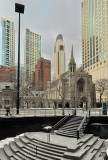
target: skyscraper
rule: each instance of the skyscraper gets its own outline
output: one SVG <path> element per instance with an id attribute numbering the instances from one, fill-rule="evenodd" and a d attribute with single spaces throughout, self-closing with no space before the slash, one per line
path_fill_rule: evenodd
<path id="1" fill-rule="evenodd" d="M 83 1 L 81 4 L 81 10 L 82 20 L 81 18 L 82 24 L 82 62 L 84 70 L 91 74 L 94 82 L 96 82 L 96 80 L 103 79 L 108 79 L 108 0 L 83 0 Z"/>
<path id="2" fill-rule="evenodd" d="M 41 36 L 38 34 L 33 32 L 26 28 L 25 35 L 25 50 L 24 65 L 24 69 L 25 79 L 26 83 L 32 83 L 32 72 L 35 71 L 35 66 L 37 63 L 37 62 L 41 57 Z"/>
<path id="3" fill-rule="evenodd" d="M 59 78 L 60 75 L 65 72 L 65 44 L 63 38 L 64 37 L 60 34 L 59 34 L 56 39 L 56 41 L 54 47 L 54 80 L 58 78 Z"/>
<path id="4" fill-rule="evenodd" d="M 1 19 L 2 31 L 2 65 L 7 66 L 14 66 L 15 64 L 15 33 L 14 24 L 14 20 L 12 18 L 6 17 L 5 19 L 3 18 Z"/>

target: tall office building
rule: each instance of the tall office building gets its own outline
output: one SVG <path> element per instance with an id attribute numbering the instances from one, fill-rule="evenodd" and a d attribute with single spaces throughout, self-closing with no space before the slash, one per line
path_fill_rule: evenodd
<path id="1" fill-rule="evenodd" d="M 83 0 L 83 1 L 81 4 L 81 10 L 82 20 L 81 18 L 82 24 L 82 62 L 84 70 L 91 74 L 94 82 L 96 82 L 96 80 L 103 79 L 108 79 L 108 0 Z M 106 101 L 108 97 L 104 97 L 103 101 Z"/>
<path id="2" fill-rule="evenodd" d="M 54 47 L 54 80 L 59 78 L 60 75 L 65 72 L 65 44 L 63 38 L 64 37 L 60 34 L 59 34 L 56 39 L 56 41 Z"/>
<path id="3" fill-rule="evenodd" d="M 3 18 L 1 19 L 2 31 L 2 65 L 5 66 L 15 66 L 15 33 L 14 24 L 14 20 L 12 18 L 6 17 L 5 19 Z"/>
<path id="4" fill-rule="evenodd" d="M 28 83 L 32 83 L 32 72 L 35 71 L 35 66 L 37 63 L 37 62 L 41 57 L 41 36 L 38 34 L 33 32 L 26 28 L 25 35 L 25 50 L 24 65 L 24 70 L 25 78 L 24 78 L 27 84 Z"/>

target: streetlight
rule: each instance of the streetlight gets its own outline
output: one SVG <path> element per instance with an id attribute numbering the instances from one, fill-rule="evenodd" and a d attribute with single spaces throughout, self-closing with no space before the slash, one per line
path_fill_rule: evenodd
<path id="1" fill-rule="evenodd" d="M 24 14 L 24 8 L 25 6 L 21 4 L 15 3 L 15 12 L 18 12 L 19 14 L 19 27 L 18 40 L 18 66 L 17 79 L 17 109 L 16 114 L 19 114 L 19 106 L 20 102 L 18 101 L 20 101 L 19 96 L 19 91 L 20 77 L 20 13 Z"/>

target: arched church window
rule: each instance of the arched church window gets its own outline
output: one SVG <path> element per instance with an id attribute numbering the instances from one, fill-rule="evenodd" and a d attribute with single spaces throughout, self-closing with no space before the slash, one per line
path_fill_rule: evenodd
<path id="1" fill-rule="evenodd" d="M 79 92 L 83 92 L 84 88 L 84 84 L 82 80 L 79 80 L 78 83 L 78 88 Z"/>

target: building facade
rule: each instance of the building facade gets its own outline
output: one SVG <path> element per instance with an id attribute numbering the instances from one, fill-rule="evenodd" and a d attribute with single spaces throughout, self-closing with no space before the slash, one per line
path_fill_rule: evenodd
<path id="1" fill-rule="evenodd" d="M 16 84 L 16 68 L 14 66 L 10 67 L 8 66 L 4 66 L 0 65 L 0 82 L 14 82 L 12 83 Z"/>
<path id="2" fill-rule="evenodd" d="M 82 26 L 82 62 L 84 70 L 88 72 L 88 73 L 92 75 L 93 81 L 95 84 L 96 80 L 104 79 L 108 79 L 108 0 L 83 0 L 83 1 L 81 4 L 81 10 L 82 20 L 81 18 Z M 103 100 L 103 101 L 107 101 L 108 97 L 104 95 Z M 99 100 L 98 93 L 97 95 L 97 101 Z"/>
<path id="3" fill-rule="evenodd" d="M 71 56 L 70 63 L 69 61 L 68 67 L 68 71 L 62 74 L 61 75 L 57 80 L 48 83 L 48 88 L 45 94 L 47 100 L 53 100 L 54 102 L 53 108 L 54 107 L 59 108 L 57 107 L 63 108 L 61 107 L 66 108 L 64 107 L 70 108 L 68 107 L 78 108 L 78 107 L 87 109 L 96 106 L 96 99 L 95 86 L 93 82 L 92 81 L 92 76 L 85 72 L 83 68 L 81 67 L 78 69 L 76 69 L 76 64 L 75 60 L 73 56 L 73 48 L 72 46 Z"/>
<path id="4" fill-rule="evenodd" d="M 12 18 L 6 17 L 5 19 L 3 18 L 1 19 L 2 31 L 2 65 L 5 66 L 15 66 L 15 33 L 14 24 L 14 20 Z"/>
<path id="5" fill-rule="evenodd" d="M 56 41 L 54 47 L 54 80 L 58 78 L 59 78 L 60 75 L 65 72 L 65 44 L 63 38 L 63 36 L 59 34 L 56 39 Z"/>
<path id="6" fill-rule="evenodd" d="M 33 79 L 32 83 L 33 85 L 33 89 L 39 91 L 43 91 L 47 89 L 47 82 L 50 81 L 51 81 L 51 61 L 43 58 L 39 59 L 41 60 L 38 60 L 37 64 L 35 66 L 35 72 L 33 72 L 33 73 L 32 77 L 33 75 L 32 81 Z"/>
<path id="7" fill-rule="evenodd" d="M 24 60 L 24 78 L 27 84 L 28 82 L 31 83 L 32 83 L 32 72 L 35 71 L 35 66 L 37 63 L 37 62 L 41 57 L 41 36 L 38 34 L 33 32 L 26 28 L 25 35 L 25 49 L 24 53 L 25 51 L 24 55 L 25 53 Z"/>
<path id="8" fill-rule="evenodd" d="M 17 93 L 15 89 L 13 84 L 9 82 L 0 82 L 0 108 L 4 108 L 8 106 L 15 107 L 16 107 Z"/>

